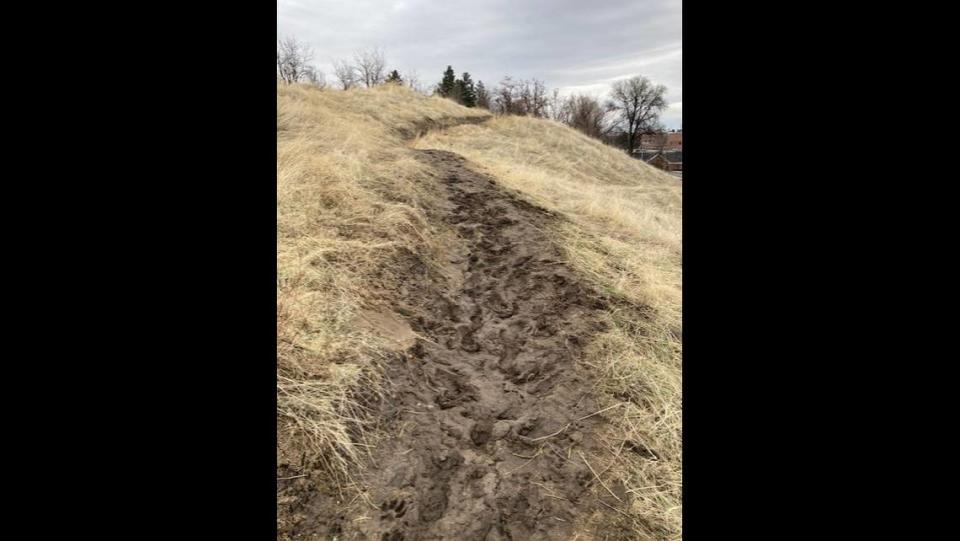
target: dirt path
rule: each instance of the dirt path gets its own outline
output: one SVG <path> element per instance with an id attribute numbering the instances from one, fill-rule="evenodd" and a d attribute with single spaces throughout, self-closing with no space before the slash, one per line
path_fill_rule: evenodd
<path id="1" fill-rule="evenodd" d="M 364 479 L 372 505 L 356 504 L 348 510 L 317 494 L 307 506 L 312 516 L 298 527 L 305 539 L 415 540 L 420 539 L 499 540 L 569 539 L 577 520 L 603 508 L 587 489 L 596 479 L 578 452 L 588 457 L 603 453 L 591 434 L 601 419 L 590 415 L 600 409 L 574 365 L 586 340 L 601 328 L 594 315 L 606 302 L 577 279 L 545 232 L 557 218 L 511 195 L 489 178 L 470 170 L 462 158 L 450 152 L 423 150 L 418 156 L 431 166 L 448 202 L 430 219 L 441 219 L 457 228 L 464 242 L 449 254 L 449 267 L 442 273 L 429 269 L 411 255 L 407 270 L 410 280 L 395 295 L 395 310 L 424 338 L 386 369 L 392 384 L 390 397 L 383 405 L 384 416 L 396 424 L 398 437 L 381 443 L 376 453 L 377 460 Z"/>

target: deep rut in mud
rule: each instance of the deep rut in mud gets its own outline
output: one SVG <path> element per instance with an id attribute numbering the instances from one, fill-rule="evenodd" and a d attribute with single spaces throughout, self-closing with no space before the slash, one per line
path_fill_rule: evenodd
<path id="1" fill-rule="evenodd" d="M 397 438 L 381 442 L 364 480 L 369 502 L 345 509 L 318 495 L 306 507 L 312 516 L 300 524 L 294 537 L 329 539 L 407 540 L 424 539 L 489 540 L 568 539 L 577 520 L 598 510 L 608 513 L 586 489 L 596 481 L 578 452 L 590 457 L 602 452 L 592 434 L 602 418 L 589 415 L 600 409 L 590 392 L 590 382 L 573 366 L 588 338 L 602 328 L 596 314 L 607 302 L 582 282 L 563 262 L 562 252 L 546 236 L 556 217 L 510 194 L 491 179 L 468 168 L 464 159 L 450 152 L 422 150 L 417 155 L 432 167 L 447 202 L 445 208 L 431 209 L 431 219 L 444 220 L 458 230 L 463 241 L 449 253 L 449 265 L 443 273 L 430 268 L 411 255 L 407 263 L 410 280 L 394 295 L 394 308 L 422 338 L 387 368 L 391 394 L 382 405 L 384 417 L 395 423 Z"/>

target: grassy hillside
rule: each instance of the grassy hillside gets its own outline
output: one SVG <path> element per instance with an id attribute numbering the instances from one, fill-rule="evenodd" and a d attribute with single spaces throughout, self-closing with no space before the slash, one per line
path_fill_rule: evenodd
<path id="1" fill-rule="evenodd" d="M 590 339 L 581 367 L 596 380 L 596 391 L 606 400 L 608 428 L 599 435 L 609 452 L 592 460 L 601 479 L 622 481 L 631 500 L 623 525 L 641 539 L 681 538 L 681 190 L 679 180 L 562 125 L 539 119 L 505 117 L 474 124 L 489 115 L 439 98 L 426 98 L 393 86 L 343 92 L 278 85 L 278 278 L 277 289 L 279 461 L 284 475 L 295 470 L 304 455 L 320 458 L 333 482 L 349 486 L 379 434 L 376 415 L 364 408 L 385 385 L 379 365 L 402 347 L 362 324 L 362 311 L 390 302 L 383 293 L 402 278 L 391 274 L 393 258 L 411 256 L 437 267 L 458 232 L 447 224 L 430 222 L 428 211 L 441 203 L 429 185 L 436 182 L 423 162 L 414 159 L 414 149 L 443 149 L 462 155 L 473 166 L 537 204 L 567 217 L 550 235 L 563 249 L 569 263 L 584 277 L 617 301 L 606 315 L 606 330 Z"/>

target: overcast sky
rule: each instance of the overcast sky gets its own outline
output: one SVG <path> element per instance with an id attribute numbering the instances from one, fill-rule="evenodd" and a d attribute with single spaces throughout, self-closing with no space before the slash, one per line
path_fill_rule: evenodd
<path id="1" fill-rule="evenodd" d="M 667 100 L 671 105 L 661 118 L 668 128 L 680 128 L 682 119 L 682 0 L 278 0 L 278 36 L 294 36 L 310 44 L 315 52 L 315 63 L 327 76 L 328 82 L 333 82 L 331 60 L 350 57 L 355 49 L 379 45 L 385 50 L 389 69 L 397 69 L 403 75 L 415 69 L 423 85 L 438 83 L 446 66 L 451 64 L 459 77 L 465 71 L 491 89 L 506 74 L 518 79 L 537 78 L 565 93 L 576 91 L 603 97 L 612 81 L 639 74 L 668 87 Z"/>

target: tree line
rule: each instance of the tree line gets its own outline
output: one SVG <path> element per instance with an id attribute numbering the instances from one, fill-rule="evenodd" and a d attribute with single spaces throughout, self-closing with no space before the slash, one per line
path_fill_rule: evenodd
<path id="1" fill-rule="evenodd" d="M 452 67 L 448 65 L 439 83 L 430 88 L 423 87 L 415 70 L 402 75 L 395 69 L 388 71 L 385 53 L 382 49 L 375 47 L 355 51 L 352 58 L 333 60 L 335 86 L 344 90 L 359 87 L 368 88 L 382 84 L 401 84 L 423 94 L 434 94 L 457 102 L 464 106 L 485 108 L 498 115 L 515 115 L 545 118 L 566 124 L 587 135 L 621 147 L 631 154 L 638 147 L 642 136 L 651 135 L 662 143 L 667 139 L 659 117 L 667 107 L 665 96 L 668 89 L 640 75 L 613 82 L 607 100 L 584 94 L 560 95 L 558 88 L 550 92 L 543 81 L 536 79 L 516 79 L 507 75 L 491 90 L 481 81 L 474 82 L 467 71 L 457 77 Z M 277 61 L 277 80 L 285 84 L 304 83 L 326 88 L 328 84 L 324 73 L 313 66 L 314 53 L 310 47 L 294 38 L 278 40 Z"/>
<path id="2" fill-rule="evenodd" d="M 326 75 L 312 64 L 315 57 L 313 49 L 292 36 L 278 40 L 277 53 L 277 81 L 286 84 L 310 84 L 323 88 L 334 86 L 343 90 L 360 87 L 368 88 L 387 83 L 405 85 L 418 92 L 425 93 L 415 71 L 411 71 L 403 78 L 397 69 L 388 72 L 386 56 L 383 50 L 377 47 L 356 50 L 351 59 L 333 59 L 333 76 L 336 82 L 328 83 Z"/>
<path id="3" fill-rule="evenodd" d="M 645 77 L 636 76 L 614 82 L 610 89 L 609 98 L 605 101 L 587 94 L 575 94 L 561 96 L 558 89 L 549 92 L 545 83 L 537 79 L 515 79 L 509 75 L 504 77 L 495 88 L 488 91 L 483 82 L 473 83 L 468 72 L 464 72 L 460 78 L 456 78 L 452 66 L 448 66 L 436 88 L 436 94 L 453 100 L 467 107 L 483 107 L 499 115 L 517 115 L 551 119 L 568 125 L 587 135 L 624 148 L 631 153 L 638 148 L 643 135 L 652 135 L 664 145 L 666 141 L 665 131 L 659 117 L 667 107 L 665 86 L 655 84 Z"/>

